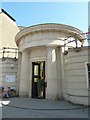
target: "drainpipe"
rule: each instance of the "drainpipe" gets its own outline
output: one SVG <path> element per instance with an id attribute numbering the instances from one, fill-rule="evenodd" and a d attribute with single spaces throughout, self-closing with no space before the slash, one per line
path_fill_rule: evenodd
<path id="1" fill-rule="evenodd" d="M 87 37 L 88 41 L 88 46 L 90 46 L 90 34 L 88 34 L 88 39 Z M 90 32 L 90 25 L 88 28 L 88 32 Z"/>

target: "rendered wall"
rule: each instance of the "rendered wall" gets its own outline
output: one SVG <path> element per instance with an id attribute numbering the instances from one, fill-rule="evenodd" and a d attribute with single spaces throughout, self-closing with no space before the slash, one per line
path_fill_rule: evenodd
<path id="1" fill-rule="evenodd" d="M 3 46 L 6 47 L 17 47 L 14 41 L 15 37 L 15 36 L 19 31 L 19 30 L 15 22 L 8 17 L 8 16 L 3 13 L 2 13 L 0 17 L 2 17 L 2 34 Z"/>
<path id="2" fill-rule="evenodd" d="M 1 29 L 0 30 L 0 53 L 3 47 L 16 48 L 17 48 L 16 44 L 14 40 L 15 39 L 15 35 L 19 32 L 19 29 L 16 24 L 15 21 L 14 21 L 5 14 L 6 13 L 1 12 L 0 15 L 0 28 L 3 28 Z M 0 57 L 2 57 L 2 54 L 0 54 Z M 10 55 L 10 57 L 14 56 L 12 55 L 14 54 Z"/>
<path id="3" fill-rule="evenodd" d="M 88 105 L 88 91 L 87 84 L 86 75 L 85 62 L 88 62 L 88 49 L 87 47 L 83 47 L 79 52 L 77 52 L 73 49 L 71 49 L 69 50 L 67 55 L 64 55 L 64 61 L 65 77 L 65 95 L 66 93 L 65 97 L 67 100 L 73 102 L 73 103 L 82 104 Z"/>

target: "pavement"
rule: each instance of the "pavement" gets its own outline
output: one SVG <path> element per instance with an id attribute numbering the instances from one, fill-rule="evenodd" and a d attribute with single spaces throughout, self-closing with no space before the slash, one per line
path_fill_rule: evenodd
<path id="1" fill-rule="evenodd" d="M 68 102 L 66 101 L 60 100 L 56 101 L 52 100 L 39 99 L 25 98 L 20 98 L 16 97 L 14 98 L 10 98 L 4 99 L 0 101 L 0 112 L 1 112 L 0 114 L 2 114 L 2 118 L 88 118 L 88 107 L 80 105 L 76 105 Z"/>

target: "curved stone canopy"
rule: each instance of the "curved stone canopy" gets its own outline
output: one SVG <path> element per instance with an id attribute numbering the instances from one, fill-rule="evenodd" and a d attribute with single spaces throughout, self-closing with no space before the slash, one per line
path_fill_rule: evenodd
<path id="1" fill-rule="evenodd" d="M 28 27 L 27 27 L 19 32 L 16 36 L 15 39 L 15 43 L 16 41 L 17 46 L 20 46 L 18 45 L 23 43 L 19 43 L 23 40 L 25 44 L 27 42 L 25 42 L 27 38 L 26 38 L 24 37 L 29 36 L 28 40 L 29 38 L 30 42 L 32 41 L 34 42 L 33 45 L 38 41 L 39 41 L 39 44 L 37 44 L 37 46 L 40 45 L 40 44 L 42 45 L 40 40 L 42 39 L 45 41 L 42 42 L 48 44 L 47 40 L 46 42 L 45 40 L 49 39 L 48 40 L 48 41 L 52 39 L 53 39 L 55 43 L 55 40 L 59 40 L 60 42 L 60 38 L 66 37 L 65 38 L 71 37 L 70 36 L 75 38 L 79 40 L 81 41 L 79 42 L 83 42 L 84 37 L 83 36 L 83 32 L 80 30 L 74 27 L 68 25 L 62 24 L 51 23 L 47 23 L 45 24 L 41 24 L 35 25 Z M 31 43 L 29 47 L 33 46 L 31 45 Z M 58 35 L 61 34 L 63 35 Z M 43 45 L 45 45 L 44 43 Z M 45 34 L 46 33 L 48 34 Z"/>

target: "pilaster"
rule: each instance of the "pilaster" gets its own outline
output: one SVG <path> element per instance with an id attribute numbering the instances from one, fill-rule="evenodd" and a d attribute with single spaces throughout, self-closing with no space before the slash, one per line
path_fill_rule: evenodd
<path id="1" fill-rule="evenodd" d="M 25 49 L 22 53 L 21 67 L 20 81 L 20 87 L 19 92 L 19 96 L 28 96 L 29 92 L 29 84 L 30 74 L 30 70 L 29 59 L 29 55 L 30 55 L 28 51 L 26 50 Z"/>

